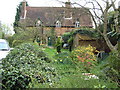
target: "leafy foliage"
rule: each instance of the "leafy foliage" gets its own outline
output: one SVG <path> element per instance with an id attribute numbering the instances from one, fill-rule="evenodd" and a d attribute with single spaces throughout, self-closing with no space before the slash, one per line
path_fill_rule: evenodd
<path id="1" fill-rule="evenodd" d="M 19 46 L 18 46 L 8 55 L 6 59 L 3 60 L 3 66 L 2 70 L 3 78 L 2 77 L 3 83 L 3 87 L 6 89 L 14 89 L 33 88 L 117 88 L 116 83 L 112 82 L 111 81 L 106 79 L 103 72 L 102 73 L 101 68 L 96 65 L 95 64 L 94 68 L 91 68 L 90 73 L 91 73 L 98 76 L 100 78 L 98 79 L 90 78 L 89 80 L 85 80 L 87 76 L 83 76 L 83 73 L 87 72 L 85 71 L 86 70 L 82 71 L 80 70 L 85 66 L 80 63 L 75 64 L 75 59 L 76 61 L 78 60 L 77 56 L 75 56 L 73 55 L 74 51 L 72 52 L 71 53 L 66 50 L 62 51 L 61 53 L 55 54 L 56 52 L 54 48 L 50 48 L 48 47 L 42 46 L 42 48 L 33 44 L 23 44 Z M 93 51 L 93 47 L 86 50 L 84 47 L 85 50 L 90 52 Z M 75 55 L 79 55 L 82 54 L 78 51 L 77 51 L 74 52 L 79 53 Z M 93 59 L 93 57 L 91 53 L 88 53 L 91 55 L 91 59 Z M 52 63 L 51 60 L 49 60 L 52 59 Z M 50 57 L 50 59 L 49 58 L 47 57 Z"/>
<path id="2" fill-rule="evenodd" d="M 119 69 L 120 64 L 119 59 L 120 61 L 119 54 L 116 50 L 116 52 L 111 52 L 109 56 L 105 61 L 107 62 L 103 64 L 103 68 L 104 66 L 103 70 L 107 77 L 108 77 L 115 82 L 118 83 L 119 88 L 120 86 L 120 67 Z"/>
<path id="3" fill-rule="evenodd" d="M 72 53 L 73 57 L 77 59 L 74 59 L 74 62 L 77 63 L 81 64 L 83 67 L 81 68 L 83 68 L 89 72 L 90 69 L 95 65 L 96 61 L 96 57 L 93 52 L 95 51 L 95 48 L 89 45 L 90 46 L 85 47 L 81 46 L 83 47 L 79 47 L 75 49 Z"/>
<path id="4" fill-rule="evenodd" d="M 99 34 L 94 30 L 84 29 L 78 29 L 80 30 L 76 30 L 73 34 L 74 35 L 78 33 L 82 35 L 87 35 L 93 38 L 99 38 Z"/>
<path id="5" fill-rule="evenodd" d="M 1 30 L 0 33 L 0 39 L 4 38 L 4 34 Z"/>
<path id="6" fill-rule="evenodd" d="M 99 38 L 100 36 L 94 29 L 86 28 L 82 28 L 80 29 L 71 31 L 73 32 L 68 32 L 62 35 L 62 37 L 65 43 L 67 43 L 71 36 L 72 37 L 73 37 L 77 34 L 85 35 L 89 36 L 93 38 Z"/>
<path id="7" fill-rule="evenodd" d="M 21 44 L 22 43 L 31 42 L 35 42 L 36 41 L 38 36 L 41 37 L 41 35 L 39 31 L 39 28 L 35 28 L 29 27 L 31 28 L 25 28 L 25 30 L 22 28 L 16 28 L 20 31 L 19 32 L 14 34 L 13 36 L 13 40 L 12 45 L 14 47 Z"/>
<path id="8" fill-rule="evenodd" d="M 63 33 L 62 37 L 65 43 L 67 43 L 68 39 L 71 37 L 72 33 L 68 32 L 64 34 Z"/>
<path id="9" fill-rule="evenodd" d="M 62 42 L 61 37 L 58 37 L 56 41 L 55 47 L 56 47 L 58 53 L 62 52 L 61 51 L 62 46 Z"/>
<path id="10" fill-rule="evenodd" d="M 20 26 L 18 25 L 19 23 L 21 11 L 22 3 L 21 1 L 16 10 L 15 22 L 14 23 L 14 28 Z M 15 33 L 17 32 L 16 29 L 14 29 Z M 26 3 L 26 6 L 28 6 L 28 3 Z"/>
<path id="11" fill-rule="evenodd" d="M 38 49 L 38 47 L 31 44 L 23 44 L 21 45 L 16 47 L 6 58 L 6 59 L 3 60 L 2 77 L 3 77 L 2 80 L 3 81 L 2 83 L 4 88 L 6 89 L 11 88 L 11 89 L 15 88 L 16 89 L 22 88 L 26 88 L 30 85 L 28 84 L 33 81 L 34 80 L 35 80 L 39 83 L 49 83 L 54 82 L 57 75 L 56 70 L 55 72 L 55 68 L 53 68 L 53 67 L 50 63 L 51 61 L 41 49 Z"/>

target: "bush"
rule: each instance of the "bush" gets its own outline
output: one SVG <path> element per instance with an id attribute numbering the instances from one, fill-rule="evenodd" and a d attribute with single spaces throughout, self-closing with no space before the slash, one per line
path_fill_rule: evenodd
<path id="1" fill-rule="evenodd" d="M 58 53 L 61 53 L 62 43 L 61 37 L 58 37 L 55 45 L 56 49 Z"/>
<path id="2" fill-rule="evenodd" d="M 51 61 L 43 51 L 37 46 L 31 44 L 27 44 L 27 43 L 16 47 L 3 61 L 2 64 L 3 62 L 2 75 L 2 80 L 3 88 L 7 89 L 11 88 L 9 89 L 18 89 L 22 88 L 33 87 L 28 85 L 31 83 L 33 84 L 31 85 L 34 85 L 33 81 L 34 79 L 39 83 L 49 83 L 54 82 L 54 81 L 56 78 L 57 74 L 54 67 L 49 62 Z"/>
<path id="3" fill-rule="evenodd" d="M 14 40 L 12 43 L 13 48 L 14 47 L 23 43 L 25 41 L 19 40 Z"/>
<path id="4" fill-rule="evenodd" d="M 120 60 L 118 52 L 117 51 L 115 52 L 110 53 L 110 55 L 107 59 L 109 63 L 110 67 L 112 67 L 115 71 L 116 69 L 116 73 L 117 71 L 120 75 L 120 70 L 119 65 L 120 67 L 120 61 L 118 60 Z"/>
<path id="5" fill-rule="evenodd" d="M 82 67 L 80 68 L 83 68 L 87 71 L 89 72 L 92 67 L 96 64 L 96 57 L 93 52 L 94 50 L 95 52 L 95 48 L 89 45 L 89 46 L 84 47 L 84 46 L 76 48 L 72 53 L 72 57 L 74 60 L 73 61 L 77 64 L 79 65 L 80 64 Z M 78 64 L 78 63 L 79 63 L 79 64 Z"/>
<path id="6" fill-rule="evenodd" d="M 11 36 L 9 36 L 6 38 L 9 43 L 10 47 L 12 47 L 13 37 Z"/>
<path id="7" fill-rule="evenodd" d="M 119 56 L 118 51 L 114 51 L 116 52 L 111 52 L 109 56 L 105 61 L 107 62 L 103 64 L 103 70 L 107 77 L 108 77 L 115 82 L 118 83 L 119 88 L 120 86 L 120 60 Z"/>

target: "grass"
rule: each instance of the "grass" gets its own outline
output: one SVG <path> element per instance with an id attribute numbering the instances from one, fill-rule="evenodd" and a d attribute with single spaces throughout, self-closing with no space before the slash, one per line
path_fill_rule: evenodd
<path id="1" fill-rule="evenodd" d="M 54 56 L 57 54 L 58 54 L 55 48 L 51 47 L 44 47 L 44 49 L 43 49 L 46 54 L 47 54 L 50 59 L 55 60 Z M 68 50 L 64 49 L 62 49 L 61 52 L 68 52 Z M 43 47 L 42 46 L 42 48 L 43 48 Z"/>
<path id="2" fill-rule="evenodd" d="M 84 80 L 85 77 L 82 75 L 83 71 L 83 69 L 81 69 L 78 65 L 76 68 L 76 65 L 71 63 L 66 63 L 69 62 L 70 62 L 71 58 L 68 56 L 70 56 L 70 52 L 66 50 L 62 49 L 62 52 L 59 54 L 57 54 L 56 49 L 49 47 L 41 47 L 48 56 L 52 61 L 53 66 L 55 67 L 59 76 L 59 79 L 55 82 L 50 83 L 46 84 L 42 84 L 38 83 L 35 81 L 33 81 L 32 87 L 37 88 L 115 88 L 117 87 L 116 83 L 114 83 L 108 80 L 102 79 L 101 78 L 97 79 Z M 98 72 L 96 73 L 102 75 L 102 72 L 96 68 L 92 70 L 92 73 Z M 60 61 L 61 59 L 62 61 L 62 62 Z M 56 60 L 58 61 L 55 61 Z"/>
<path id="3" fill-rule="evenodd" d="M 49 58 L 53 60 L 54 59 L 53 56 L 57 53 L 55 49 L 53 48 L 52 48 L 46 47 L 48 48 L 44 48 L 44 50 L 48 56 Z"/>

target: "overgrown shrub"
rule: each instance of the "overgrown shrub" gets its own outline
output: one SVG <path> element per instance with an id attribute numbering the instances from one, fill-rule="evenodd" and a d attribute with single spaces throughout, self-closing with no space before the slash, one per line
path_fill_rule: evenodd
<path id="1" fill-rule="evenodd" d="M 9 42 L 9 46 L 12 47 L 13 38 L 12 35 L 8 35 L 3 39 L 5 39 Z"/>
<path id="2" fill-rule="evenodd" d="M 105 63 L 104 63 L 102 68 L 107 77 L 108 77 L 115 82 L 118 83 L 119 88 L 120 86 L 120 60 L 118 51 L 113 51 L 115 52 L 111 52 L 109 56 L 105 61 L 107 62 Z"/>
<path id="3" fill-rule="evenodd" d="M 58 53 L 61 53 L 62 44 L 62 40 L 61 37 L 58 37 L 56 41 L 56 42 L 55 46 Z"/>
<path id="4" fill-rule="evenodd" d="M 3 64 L 2 73 L 2 83 L 3 88 L 7 89 L 11 88 L 9 89 L 17 89 L 24 88 L 31 87 L 33 86 L 29 86 L 29 83 L 33 83 L 31 82 L 35 79 L 38 83 L 50 83 L 54 82 L 57 75 L 55 68 L 53 67 L 51 63 L 48 63 L 51 61 L 43 51 L 37 46 L 31 44 L 27 44 L 27 43 L 16 47 L 3 61 L 2 64 Z"/>
<path id="5" fill-rule="evenodd" d="M 89 46 L 84 47 L 84 46 L 76 48 L 75 50 L 72 52 L 72 57 L 74 60 L 73 60 L 77 64 L 79 65 L 80 64 L 82 66 L 82 68 L 84 68 L 87 71 L 89 72 L 89 71 L 95 64 L 96 63 L 96 57 L 93 52 L 95 50 L 95 48 L 89 45 Z M 78 64 L 78 63 L 80 63 Z"/>
<path id="6" fill-rule="evenodd" d="M 25 41 L 21 40 L 14 40 L 12 43 L 12 47 L 14 47 L 23 43 Z"/>

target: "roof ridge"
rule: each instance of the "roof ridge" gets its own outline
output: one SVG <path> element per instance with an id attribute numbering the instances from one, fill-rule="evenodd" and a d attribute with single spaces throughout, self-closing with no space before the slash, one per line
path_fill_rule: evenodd
<path id="1" fill-rule="evenodd" d="M 34 6 L 26 6 L 29 8 L 63 8 L 63 9 L 67 7 L 54 7 L 44 6 L 40 7 Z M 73 7 L 69 9 L 85 9 L 81 7 L 79 7 L 75 8 L 77 7 Z"/>
<path id="2" fill-rule="evenodd" d="M 43 6 L 39 7 L 35 6 L 28 6 L 26 7 L 35 8 L 67 8 L 65 7 L 55 7 Z"/>

